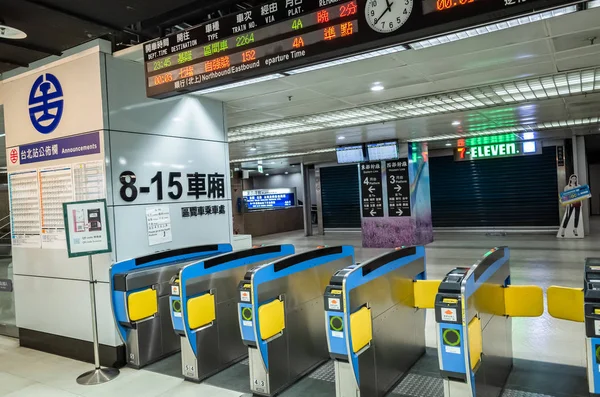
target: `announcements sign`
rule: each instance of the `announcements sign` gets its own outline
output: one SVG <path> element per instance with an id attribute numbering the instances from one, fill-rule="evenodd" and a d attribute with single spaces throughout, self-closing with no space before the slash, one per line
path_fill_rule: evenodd
<path id="1" fill-rule="evenodd" d="M 389 215 L 391 217 L 411 217 L 410 194 L 410 187 L 408 165 L 408 158 L 402 158 L 400 159 L 386 162 L 387 186 L 387 195 Z"/>
<path id="2" fill-rule="evenodd" d="M 70 258 L 111 252 L 111 247 L 106 203 L 106 199 L 75 202 L 63 203 L 63 209 L 64 223 L 66 234 L 68 255 Z"/>
<path id="3" fill-rule="evenodd" d="M 362 218 L 381 217 L 385 216 L 384 215 L 382 180 L 381 162 L 368 162 L 360 165 L 361 192 L 362 204 Z"/>

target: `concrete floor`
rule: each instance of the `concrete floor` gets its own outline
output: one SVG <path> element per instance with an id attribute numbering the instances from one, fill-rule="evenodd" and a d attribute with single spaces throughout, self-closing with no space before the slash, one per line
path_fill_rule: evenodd
<path id="1" fill-rule="evenodd" d="M 215 387 L 205 383 L 199 385 L 182 381 L 181 379 L 144 370 L 138 371 L 125 368 L 117 379 L 107 384 L 98 386 L 80 386 L 74 381 L 78 375 L 90 369 L 91 365 L 28 349 L 18 347 L 18 341 L 0 336 L 0 396 L 20 397 L 37 396 L 52 397 L 85 396 L 142 396 L 146 397 L 165 396 L 177 397 L 196 396 L 227 397 L 240 396 L 239 392 Z M 582 286 L 583 264 L 586 257 L 600 256 L 600 245 L 595 237 L 589 237 L 584 240 L 560 241 L 553 236 L 541 235 L 513 235 L 505 237 L 455 233 L 437 233 L 435 242 L 426 247 L 428 278 L 441 278 L 455 266 L 469 266 L 492 247 L 505 245 L 511 247 L 512 284 L 536 284 L 546 288 L 551 285 L 578 287 Z M 583 325 L 552 319 L 546 314 L 539 318 L 513 320 L 513 343 L 514 357 L 522 359 L 579 366 L 585 366 L 584 335 Z M 347 244 L 360 247 L 360 232 L 329 233 L 325 236 L 305 237 L 301 231 L 254 239 L 254 244 L 292 243 L 300 251 L 312 249 L 319 245 L 331 245 Z M 428 313 L 426 332 L 428 346 L 436 347 L 433 313 Z M 356 248 L 357 261 L 363 261 L 387 251 L 383 249 L 370 249 Z"/>

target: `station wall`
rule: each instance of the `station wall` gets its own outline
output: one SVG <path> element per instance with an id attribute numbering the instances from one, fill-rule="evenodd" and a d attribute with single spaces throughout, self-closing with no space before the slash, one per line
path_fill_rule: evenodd
<path id="1" fill-rule="evenodd" d="M 6 80 L 0 88 L 0 103 L 4 106 L 9 179 L 11 190 L 13 255 L 16 314 L 22 345 L 84 360 L 92 359 L 92 338 L 88 264 L 87 257 L 68 259 L 62 222 L 62 203 L 86 199 L 107 198 L 113 253 L 93 256 L 94 279 L 98 280 L 96 291 L 101 359 L 104 365 L 113 365 L 123 353 L 122 342 L 116 331 L 110 304 L 109 266 L 114 262 L 170 249 L 204 244 L 231 243 L 232 227 L 228 148 L 222 103 L 190 95 L 160 101 L 147 99 L 145 95 L 143 65 L 115 58 L 97 46 Z M 164 239 L 151 238 L 149 211 L 166 216 Z M 53 148 L 57 140 L 66 139 L 75 145 L 65 157 L 59 146 Z M 42 132 L 33 127 L 35 123 L 46 124 L 58 118 L 55 129 Z M 13 229 L 24 220 L 29 222 L 34 233 Z"/>

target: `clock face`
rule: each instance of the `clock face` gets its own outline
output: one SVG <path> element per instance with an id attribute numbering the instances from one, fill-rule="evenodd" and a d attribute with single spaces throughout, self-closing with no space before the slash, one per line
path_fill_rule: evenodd
<path id="1" fill-rule="evenodd" d="M 371 28 L 376 31 L 382 33 L 390 33 L 395 31 L 405 24 L 410 16 L 413 6 L 413 0 L 367 0 L 365 11 L 366 20 Z"/>

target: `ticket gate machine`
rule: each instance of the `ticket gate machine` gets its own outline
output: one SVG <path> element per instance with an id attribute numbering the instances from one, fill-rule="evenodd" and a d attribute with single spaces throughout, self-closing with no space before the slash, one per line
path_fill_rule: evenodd
<path id="1" fill-rule="evenodd" d="M 239 324 L 244 344 L 248 347 L 251 391 L 255 394 L 266 396 L 275 395 L 318 366 L 329 359 L 323 314 L 324 300 L 323 291 L 336 271 L 354 263 L 354 250 L 352 246 L 323 247 L 322 248 L 287 257 L 271 263 L 256 267 L 248 271 L 239 285 L 239 302 L 238 306 Z"/>
<path id="2" fill-rule="evenodd" d="M 425 310 L 415 310 L 415 288 L 417 281 L 425 279 L 425 248 L 420 246 L 398 249 L 357 265 L 350 266 L 335 273 L 325 291 L 325 312 L 328 344 L 331 357 L 334 361 L 336 389 L 336 397 L 377 397 L 386 395 L 425 352 Z"/>
<path id="3" fill-rule="evenodd" d="M 547 291 L 548 307 L 549 314 L 555 318 L 578 322 L 585 323 L 585 341 L 587 360 L 587 375 L 590 397 L 600 397 L 600 258 L 587 258 L 585 263 L 584 282 L 584 288 L 570 288 L 554 286 L 549 287 Z"/>
<path id="4" fill-rule="evenodd" d="M 435 301 L 435 313 L 438 337 L 438 355 L 443 383 L 445 397 L 495 397 L 500 396 L 513 365 L 512 336 L 512 317 L 540 317 L 543 313 L 543 291 L 541 287 L 533 286 L 512 286 L 510 278 L 510 255 L 508 247 L 493 248 L 480 260 L 471 267 L 457 268 L 448 273 L 441 283 Z"/>
<path id="5" fill-rule="evenodd" d="M 180 345 L 178 336 L 174 333 L 171 322 L 169 296 L 170 290 L 169 281 L 183 266 L 209 256 L 232 251 L 231 244 L 214 244 L 167 251 L 151 255 L 118 262 L 112 265 L 109 272 L 111 291 L 111 302 L 117 329 L 126 347 L 127 361 L 130 366 L 138 369 L 179 351 Z"/>
<path id="6" fill-rule="evenodd" d="M 294 245 L 274 245 L 253 248 L 211 257 L 186 266 L 171 280 L 171 316 L 175 332 L 180 336 L 182 356 L 182 372 L 185 379 L 198 382 L 222 370 L 247 356 L 248 351 L 240 337 L 238 318 L 238 284 L 251 266 L 280 257 L 294 254 Z"/>

